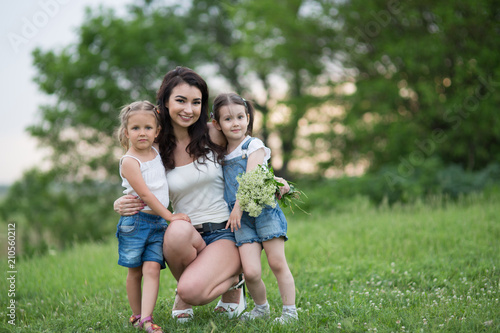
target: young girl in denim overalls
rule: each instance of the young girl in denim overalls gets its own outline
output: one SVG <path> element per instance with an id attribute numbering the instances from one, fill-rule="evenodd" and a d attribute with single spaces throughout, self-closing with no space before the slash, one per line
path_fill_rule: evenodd
<path id="1" fill-rule="evenodd" d="M 273 208 L 265 208 L 258 217 L 251 217 L 247 212 L 243 212 L 236 197 L 238 186 L 236 178 L 239 174 L 251 171 L 259 165 L 266 165 L 270 157 L 270 149 L 264 146 L 263 142 L 257 138 L 251 137 L 254 112 L 253 106 L 237 94 L 232 93 L 218 95 L 214 101 L 213 112 L 213 122 L 215 127 L 223 132 L 227 140 L 227 151 L 224 161 L 223 168 L 225 183 L 224 197 L 228 204 L 231 211 L 227 226 L 234 230 L 236 241 L 239 251 L 246 283 L 255 305 L 253 310 L 242 315 L 243 320 L 269 317 L 270 311 L 266 295 L 266 288 L 261 278 L 261 250 L 265 250 L 270 268 L 276 276 L 283 304 L 283 313 L 276 321 L 280 323 L 285 323 L 298 319 L 297 311 L 295 305 L 295 286 L 293 277 L 286 261 L 284 246 L 286 240 L 287 222 L 283 213 L 278 204 Z"/>

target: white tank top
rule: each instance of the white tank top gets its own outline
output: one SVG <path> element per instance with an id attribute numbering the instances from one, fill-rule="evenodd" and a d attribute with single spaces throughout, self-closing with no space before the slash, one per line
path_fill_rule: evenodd
<path id="1" fill-rule="evenodd" d="M 167 178 L 169 186 L 171 203 L 172 202 L 174 213 L 185 213 L 190 217 L 192 225 L 199 225 L 207 222 L 220 223 L 228 220 L 230 213 L 227 204 L 224 199 L 224 183 L 222 167 L 217 162 L 213 162 L 214 158 L 211 152 L 205 164 L 194 162 L 184 166 L 177 167 L 167 172 Z"/>
<path id="2" fill-rule="evenodd" d="M 119 167 L 120 175 L 122 179 L 122 186 L 125 187 L 124 194 L 130 194 L 138 196 L 129 183 L 127 179 L 122 176 L 121 168 L 123 159 L 127 157 L 133 158 L 139 162 L 141 173 L 144 180 L 148 188 L 167 209 L 169 205 L 169 187 L 168 185 L 164 167 L 160 156 L 157 150 L 153 147 L 157 155 L 152 161 L 142 162 L 136 157 L 131 155 L 125 155 L 121 157 Z M 146 205 L 143 210 L 153 210 Z"/>

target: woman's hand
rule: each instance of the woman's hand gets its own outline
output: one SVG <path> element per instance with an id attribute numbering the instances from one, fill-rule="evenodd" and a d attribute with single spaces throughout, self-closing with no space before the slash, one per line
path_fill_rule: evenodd
<path id="1" fill-rule="evenodd" d="M 143 201 L 137 197 L 132 195 L 125 195 L 115 200 L 113 207 L 116 212 L 123 216 L 128 216 L 136 214 L 146 206 Z"/>
<path id="2" fill-rule="evenodd" d="M 280 193 L 278 196 L 278 199 L 281 199 L 284 194 L 288 193 L 290 189 L 290 185 L 288 183 L 284 178 L 274 176 L 275 180 L 284 185 L 279 187 Z"/>

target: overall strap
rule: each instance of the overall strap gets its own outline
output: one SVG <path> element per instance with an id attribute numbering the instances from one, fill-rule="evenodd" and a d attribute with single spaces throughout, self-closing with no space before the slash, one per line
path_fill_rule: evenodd
<path id="1" fill-rule="evenodd" d="M 247 157 L 247 152 L 250 142 L 255 138 L 253 137 L 252 137 L 244 143 L 242 147 L 242 159 L 246 159 Z"/>

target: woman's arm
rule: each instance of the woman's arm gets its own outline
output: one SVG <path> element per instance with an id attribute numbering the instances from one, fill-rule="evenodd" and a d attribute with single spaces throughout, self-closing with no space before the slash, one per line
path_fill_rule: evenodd
<path id="1" fill-rule="evenodd" d="M 114 211 L 123 216 L 128 216 L 136 214 L 145 207 L 144 203 L 138 196 L 128 195 L 124 195 L 114 201 L 113 207 Z"/>
<path id="2" fill-rule="evenodd" d="M 212 141 L 213 142 L 218 145 L 225 147 L 227 146 L 227 142 L 226 138 L 222 132 L 222 131 L 217 129 L 214 125 L 215 120 L 212 120 L 212 122 L 207 124 L 208 126 L 209 132 L 209 136 Z"/>

